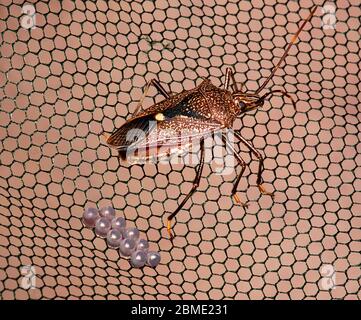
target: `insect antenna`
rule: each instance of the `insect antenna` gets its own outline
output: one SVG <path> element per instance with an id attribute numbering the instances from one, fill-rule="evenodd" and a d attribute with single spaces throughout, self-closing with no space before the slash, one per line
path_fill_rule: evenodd
<path id="1" fill-rule="evenodd" d="M 267 84 L 272 78 L 277 70 L 278 70 L 282 63 L 285 59 L 288 54 L 288 53 L 292 46 L 296 41 L 300 33 L 303 29 L 307 23 L 309 21 L 310 21 L 314 14 L 318 6 L 314 6 L 306 20 L 304 20 L 301 26 L 298 30 L 294 35 L 289 43 L 286 45 L 284 53 L 281 58 L 278 62 L 273 68 L 270 75 L 269 76 L 259 88 L 255 93 L 257 94 L 264 89 Z"/>
<path id="2" fill-rule="evenodd" d="M 263 101 L 270 96 L 276 93 L 281 93 L 281 95 L 285 96 L 290 99 L 296 111 L 296 102 L 292 97 L 292 96 L 283 90 L 271 90 L 260 97 L 259 101 Z"/>

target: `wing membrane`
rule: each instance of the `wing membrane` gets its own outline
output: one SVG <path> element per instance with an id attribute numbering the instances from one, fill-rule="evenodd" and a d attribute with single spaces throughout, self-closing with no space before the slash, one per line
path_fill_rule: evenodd
<path id="1" fill-rule="evenodd" d="M 147 134 L 156 126 L 156 122 L 154 118 L 154 115 L 150 114 L 145 116 L 135 118 L 125 123 L 120 128 L 113 132 L 111 136 L 107 139 L 107 143 L 111 146 L 115 147 L 118 149 L 123 149 L 128 147 L 135 143 L 137 143 L 144 139 Z"/>
<path id="2" fill-rule="evenodd" d="M 128 121 L 118 129 L 108 138 L 107 143 L 111 146 L 117 148 L 121 157 L 125 157 L 126 152 L 129 150 L 147 148 L 159 145 L 172 145 L 186 143 L 195 138 L 204 137 L 224 127 L 222 124 L 213 119 L 205 97 L 196 89 L 182 92 L 151 107 L 136 117 Z"/>

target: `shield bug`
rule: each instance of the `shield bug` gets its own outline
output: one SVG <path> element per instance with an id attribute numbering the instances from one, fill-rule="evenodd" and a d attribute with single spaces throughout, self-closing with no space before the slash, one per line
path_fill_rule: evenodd
<path id="1" fill-rule="evenodd" d="M 231 129 L 232 125 L 236 118 L 249 111 L 262 107 L 265 101 L 272 95 L 278 93 L 289 98 L 295 107 L 295 102 L 288 93 L 282 90 L 270 90 L 262 95 L 260 94 L 284 61 L 291 47 L 296 41 L 300 33 L 308 21 L 310 21 L 316 10 L 315 6 L 285 48 L 284 53 L 276 65 L 272 69 L 270 74 L 256 92 L 244 92 L 241 87 L 236 82 L 234 73 L 231 68 L 227 68 L 223 88 L 216 87 L 209 79 L 205 79 L 195 88 L 176 94 L 169 94 L 157 79 L 152 79 L 147 84 L 134 116 L 111 134 L 106 141 L 110 147 L 117 149 L 121 158 L 125 159 L 134 151 L 156 149 L 160 146 L 176 146 L 180 144 L 191 143 L 196 137 L 200 142 L 200 161 L 197 168 L 192 188 L 172 214 L 167 217 L 167 230 L 171 238 L 173 237 L 171 230 L 171 221 L 182 208 L 198 187 L 204 164 L 204 140 L 215 132 L 224 129 Z M 266 191 L 263 185 L 262 173 L 263 169 L 263 157 L 246 138 L 242 137 L 239 131 L 234 131 L 235 136 L 256 158 L 258 162 L 257 185 L 261 193 L 273 197 L 273 193 Z M 165 99 L 143 111 L 139 112 L 143 101 L 151 85 L 155 86 Z M 223 134 L 222 138 L 228 148 L 233 151 L 236 159 L 242 168 L 234 184 L 232 195 L 236 202 L 246 206 L 246 204 L 241 202 L 236 193 L 239 182 L 246 167 L 246 163 L 235 151 L 227 139 L 227 135 Z"/>

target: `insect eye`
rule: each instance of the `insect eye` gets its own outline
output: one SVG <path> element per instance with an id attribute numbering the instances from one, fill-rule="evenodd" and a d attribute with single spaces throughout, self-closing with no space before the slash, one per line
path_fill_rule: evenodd
<path id="1" fill-rule="evenodd" d="M 239 107 L 242 109 L 244 109 L 246 105 L 245 104 L 243 101 L 239 100 L 238 103 Z"/>

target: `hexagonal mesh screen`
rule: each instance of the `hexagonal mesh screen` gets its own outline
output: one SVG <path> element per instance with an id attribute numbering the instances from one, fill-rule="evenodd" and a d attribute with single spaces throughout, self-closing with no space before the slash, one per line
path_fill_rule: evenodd
<path id="1" fill-rule="evenodd" d="M 237 149 L 250 164 L 239 186 L 239 197 L 250 201 L 246 210 L 234 203 L 230 196 L 233 182 L 240 167 L 226 175 L 215 174 L 212 164 L 206 163 L 199 188 L 177 216 L 173 245 L 163 224 L 192 186 L 196 166 L 164 163 L 132 165 L 122 162 L 100 137 L 102 132 L 110 133 L 133 114 L 147 80 L 156 77 L 173 93 L 192 88 L 205 76 L 218 86 L 223 83 L 226 66 L 234 66 L 237 78 L 250 91 L 256 90 L 283 53 L 283 49 L 313 5 L 312 1 L 199 1 L 88 1 L 36 1 L 2 0 L 0 7 L 1 54 L 0 59 L 0 135 L 1 139 L 0 192 L 0 289 L 1 299 L 105 299 L 305 299 L 360 299 L 361 180 L 360 133 L 360 9 L 358 1 L 332 1 L 328 4 L 316 1 L 320 6 L 268 87 L 275 89 L 283 88 L 297 100 L 297 111 L 285 98 L 273 97 L 262 109 L 247 114 L 233 124 L 266 157 L 264 179 L 268 189 L 275 190 L 275 199 L 260 194 L 256 186 L 257 163 L 241 145 Z M 135 269 L 103 240 L 81 224 L 81 217 L 85 206 L 110 204 L 148 239 L 152 248 L 161 252 L 162 262 L 157 268 Z M 152 88 L 144 102 L 145 108 L 162 99 Z M 35 276 L 35 287 L 26 286 L 29 269 Z"/>

